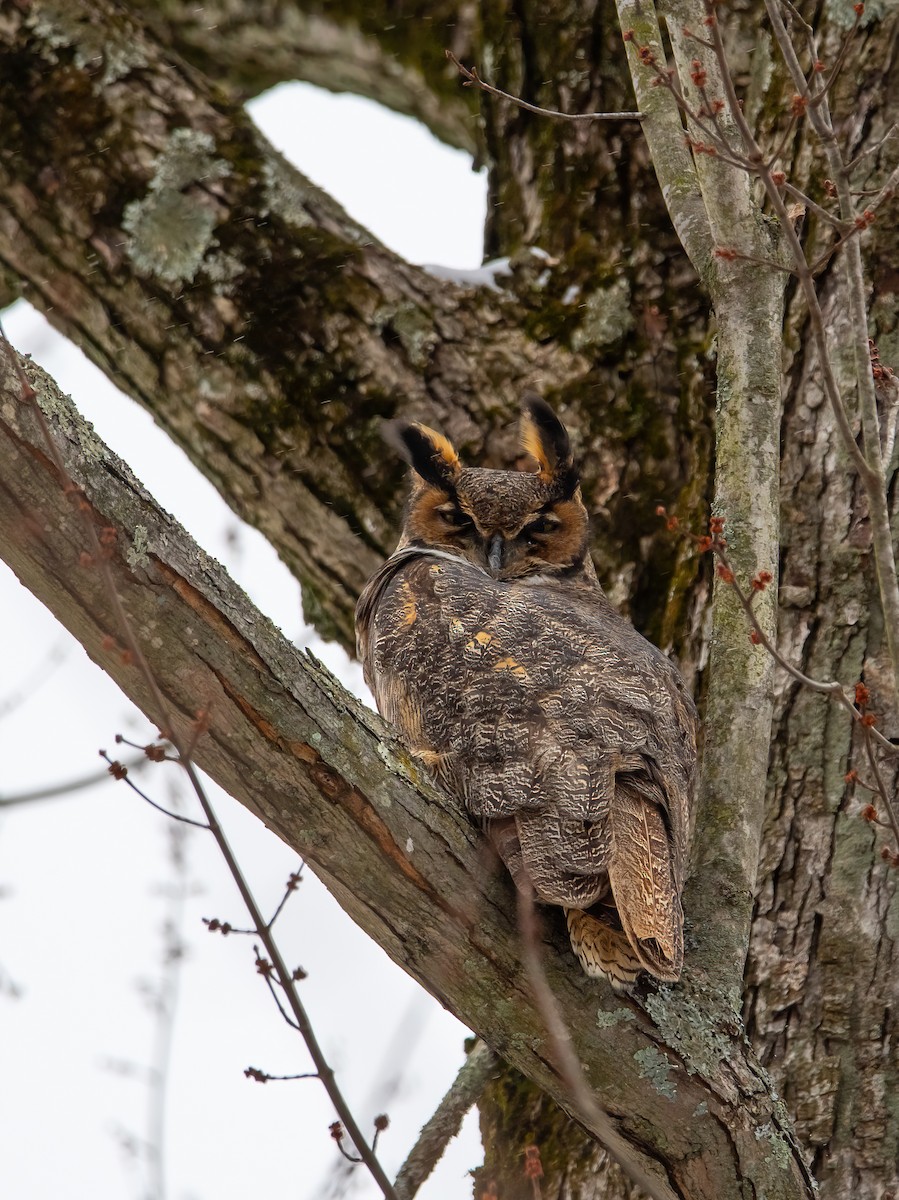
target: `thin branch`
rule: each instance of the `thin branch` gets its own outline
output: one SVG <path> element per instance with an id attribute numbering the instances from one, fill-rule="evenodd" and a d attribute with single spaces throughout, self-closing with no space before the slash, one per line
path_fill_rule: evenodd
<path id="1" fill-rule="evenodd" d="M 66 795 L 95 786 L 110 780 L 111 776 L 107 769 L 74 778 L 60 783 L 47 785 L 24 792 L 11 794 L 7 796 L 0 796 L 0 808 L 11 807 Z M 128 771 L 139 770 L 145 766 L 147 761 L 144 756 L 130 761 L 124 765 Z"/>
<path id="2" fill-rule="evenodd" d="M 372 1151 L 376 1152 L 381 1133 L 388 1129 L 389 1121 L 386 1115 L 382 1114 L 374 1117 L 374 1124 L 375 1130 L 371 1145 Z"/>
<path id="3" fill-rule="evenodd" d="M 701 153 L 711 154 L 718 160 L 750 173 L 754 168 L 749 159 L 741 155 L 722 132 L 717 114 L 704 89 L 699 89 L 703 104 L 700 109 L 693 108 L 676 81 L 676 74 L 671 70 L 663 70 L 656 76 L 654 82 L 669 91 L 681 112 L 711 141 L 709 146 L 687 136 L 687 143 L 694 154 Z M 703 45 L 708 44 L 692 35 Z"/>
<path id="4" fill-rule="evenodd" d="M 857 685 L 852 699 L 838 681 L 822 681 L 809 676 L 786 658 L 767 634 L 757 618 L 753 601 L 773 580 L 772 573 L 762 571 L 752 580 L 752 591 L 749 595 L 741 585 L 727 554 L 727 541 L 722 535 L 724 517 L 710 519 L 708 535 L 698 538 L 688 532 L 687 537 L 696 542 L 701 552 L 711 551 L 718 562 L 717 576 L 733 591 L 748 620 L 751 630 L 750 637 L 753 644 L 762 646 L 776 663 L 801 685 L 835 699 L 847 709 L 861 729 L 865 748 L 875 781 L 874 786 L 862 782 L 862 786 L 879 794 L 887 812 L 890 827 L 895 835 L 897 847 L 896 856 L 899 863 L 899 815 L 894 799 L 890 796 L 882 777 L 874 750 L 875 742 L 892 757 L 899 755 L 899 747 L 887 739 L 875 728 L 873 716 L 865 712 L 868 696 L 867 688 L 862 684 Z M 666 519 L 668 529 L 674 532 L 679 526 L 679 518 L 670 516 L 664 506 L 659 506 L 657 514 Z"/>
<path id="5" fill-rule="evenodd" d="M 887 813 L 890 827 L 896 840 L 896 851 L 899 852 L 899 816 L 896 811 L 894 803 L 886 788 L 874 750 L 872 733 L 874 732 L 871 727 L 862 725 L 865 750 L 875 780 L 876 790 L 882 800 Z"/>
<path id="6" fill-rule="evenodd" d="M 288 899 L 297 889 L 302 879 L 302 873 L 305 863 L 301 860 L 300 864 L 296 871 L 291 873 L 285 886 L 284 892 L 272 916 L 268 922 L 268 928 L 271 929 L 284 907 Z"/>
<path id="7" fill-rule="evenodd" d="M 484 1042 L 478 1040 L 468 1055 L 455 1080 L 421 1130 L 417 1140 L 398 1173 L 394 1184 L 399 1200 L 412 1200 L 425 1180 L 430 1176 L 452 1138 L 458 1133 L 465 1115 L 478 1100 L 497 1065 L 497 1057 Z"/>
<path id="8" fill-rule="evenodd" d="M 896 166 L 890 174 L 886 181 L 876 194 L 873 200 L 868 204 L 865 207 L 868 212 L 875 212 L 885 202 L 895 196 L 897 188 L 899 188 L 899 165 Z M 848 172 L 851 168 L 846 166 L 845 170 Z"/>
<path id="9" fill-rule="evenodd" d="M 828 93 L 833 89 L 845 63 L 852 39 L 859 30 L 862 14 L 856 11 L 855 20 L 852 27 L 845 34 L 836 59 L 814 100 L 813 104 L 817 105 L 823 102 Z M 814 29 L 803 21 L 809 32 L 809 45 L 813 63 L 818 61 L 816 38 Z M 796 13 L 796 9 L 789 0 L 785 0 L 791 11 Z"/>
<path id="10" fill-rule="evenodd" d="M 536 910 L 533 888 L 528 878 L 516 880 L 518 926 L 521 939 L 521 956 L 537 1008 L 543 1020 L 555 1057 L 555 1068 L 563 1078 L 575 1105 L 595 1126 L 608 1125 L 608 1119 L 597 1104 L 580 1062 L 572 1047 L 571 1034 L 565 1023 L 557 1000 L 547 980 L 542 961 L 539 943 L 539 920 Z M 654 1198 L 660 1194 L 655 1180 L 644 1174 L 639 1177 L 621 1160 L 613 1142 L 606 1140 L 606 1149 L 638 1186 Z"/>
<path id="11" fill-rule="evenodd" d="M 769 168 L 773 170 L 776 164 L 781 158 L 785 152 L 786 148 L 794 134 L 794 130 L 797 122 L 797 113 L 791 112 L 790 117 L 780 141 L 767 160 Z"/>
<path id="12" fill-rule="evenodd" d="M 105 750 L 100 750 L 98 754 L 110 765 L 107 773 L 117 780 L 124 781 L 137 795 L 153 808 L 173 820 L 205 830 L 210 830 L 210 826 L 204 822 L 197 821 L 169 810 L 152 799 L 131 780 L 125 766 L 116 760 L 111 759 Z"/>
<path id="13" fill-rule="evenodd" d="M 819 258 L 810 265 L 810 271 L 816 276 L 836 253 L 847 243 L 861 234 L 871 224 L 878 209 L 887 201 L 893 198 L 899 185 L 899 165 L 892 172 L 882 187 L 872 194 L 874 198 L 866 205 L 863 213 L 853 224 L 843 223 L 843 228 L 848 231 L 823 252 Z"/>
<path id="14" fill-rule="evenodd" d="M 771 259 L 744 253 L 732 247 L 716 247 L 715 256 L 727 261 L 738 260 L 752 263 L 791 275 L 795 274 L 794 268 Z"/>
<path id="15" fill-rule="evenodd" d="M 809 306 L 813 330 L 829 398 L 848 449 L 858 467 L 868 503 L 879 592 L 884 614 L 884 624 L 893 676 L 893 694 L 899 701 L 899 589 L 887 499 L 887 484 L 881 449 L 880 427 L 870 358 L 864 274 L 859 239 L 848 239 L 845 260 L 857 392 L 861 414 L 863 452 L 859 450 L 849 427 L 830 364 L 823 318 L 805 255 L 790 227 L 784 229 L 799 269 L 799 278 Z M 825 91 L 814 93 L 807 85 L 776 0 L 765 0 L 774 36 L 801 96 L 817 100 L 807 105 L 808 118 L 823 147 L 835 182 L 842 219 L 849 225 L 862 229 L 850 191 L 849 172 L 835 134 Z M 767 170 L 759 172 L 775 207 L 781 202 Z M 725 53 L 716 20 L 712 25 L 717 51 L 723 62 Z M 886 183 L 883 192 L 889 191 L 894 177 L 899 178 L 899 167 Z"/>
<path id="16" fill-rule="evenodd" d="M 165 1200 L 167 1193 L 167 1156 L 166 1119 L 176 1018 L 184 953 L 182 934 L 189 884 L 185 846 L 187 834 L 179 825 L 166 826 L 169 837 L 169 859 L 175 884 L 168 891 L 169 909 L 163 928 L 163 951 L 161 976 L 158 987 L 154 1036 L 153 1068 L 150 1075 L 151 1099 L 147 1139 L 153 1176 L 151 1191 L 154 1200 Z"/>
<path id="17" fill-rule="evenodd" d="M 632 111 L 616 112 L 601 112 L 570 114 L 533 105 L 489 84 L 480 78 L 476 68 L 468 68 L 462 64 L 451 50 L 447 49 L 445 53 L 447 57 L 464 77 L 463 86 L 473 87 L 506 100 L 527 111 L 550 118 L 577 121 L 610 120 L 642 120 L 644 114 Z"/>
<path id="18" fill-rule="evenodd" d="M 260 968 L 264 965 L 271 966 L 271 964 L 267 964 L 265 960 L 260 957 L 258 947 L 254 946 L 254 951 L 256 955 L 257 969 L 258 973 L 263 974 L 266 983 L 274 1001 L 280 1013 L 286 1024 L 296 1031 L 301 1032 L 299 1023 L 285 1010 L 280 997 L 269 974 Z"/>
<path id="19" fill-rule="evenodd" d="M 665 69 L 665 50 L 655 6 L 640 0 L 615 0 L 636 100 L 644 115 L 642 130 L 666 205 L 676 232 L 693 266 L 702 277 L 708 269 L 716 240 L 713 233 L 701 189 L 695 161 L 685 143 L 683 121 L 677 105 L 666 91 L 655 86 L 646 67 L 648 57 L 656 69 Z"/>
<path id="20" fill-rule="evenodd" d="M 286 1075 L 274 1075 L 264 1072 L 257 1068 L 250 1066 L 244 1070 L 245 1077 L 261 1083 L 265 1083 L 273 1081 L 292 1081 L 313 1078 L 318 1078 L 317 1073 L 313 1072 L 309 1072 Z"/>
<path id="21" fill-rule="evenodd" d="M 223 922 L 216 918 L 207 918 L 203 917 L 202 921 L 209 933 L 220 933 L 224 938 L 232 935 L 245 936 L 257 936 L 257 931 L 253 928 L 244 928 L 236 927 L 227 921 Z"/>
<path id="22" fill-rule="evenodd" d="M 846 165 L 846 170 L 850 172 L 854 170 L 864 159 L 877 152 L 886 142 L 899 128 L 899 123 L 894 123 L 888 130 L 886 134 L 876 142 L 864 150 Z"/>
<path id="23" fill-rule="evenodd" d="M 841 233 L 847 233 L 850 228 L 846 222 L 817 203 L 802 190 L 785 179 L 780 183 L 780 187 L 810 211 L 815 213 L 823 220 Z M 771 172 L 773 178 L 775 173 Z"/>
<path id="24" fill-rule="evenodd" d="M 706 0 L 707 19 L 727 101 L 749 157 L 763 183 L 795 263 L 796 270 L 809 310 L 809 316 L 825 387 L 843 442 L 857 469 L 868 500 L 875 560 L 895 689 L 899 691 L 899 590 L 893 550 L 873 380 L 867 353 L 867 325 L 862 267 L 858 241 L 848 238 L 847 273 L 856 365 L 856 379 L 861 403 L 864 452 L 857 445 L 833 370 L 824 322 L 812 272 L 784 204 L 779 187 L 746 120 L 736 92 L 713 3 Z M 849 193 L 848 179 L 825 101 L 817 108 L 806 105 L 809 117 L 824 147 L 838 181 L 837 187 L 842 216 L 847 225 L 860 228 Z M 800 95 L 807 101 L 811 93 L 774 0 L 765 1 L 774 32 Z M 862 335 L 864 335 L 864 362 L 860 360 Z"/>
<path id="25" fill-rule="evenodd" d="M 340 1153 L 345 1159 L 351 1163 L 356 1164 L 360 1163 L 362 1159 L 350 1154 L 343 1144 L 344 1131 L 340 1122 L 336 1121 L 331 1124 L 330 1129 L 331 1136 L 335 1142 Z"/>
<path id="26" fill-rule="evenodd" d="M 751 598 L 740 585 L 726 552 L 726 542 L 714 536 L 709 547 L 722 566 L 724 572 L 722 578 L 733 590 L 748 619 L 754 635 L 754 643 L 763 646 L 779 666 L 798 682 L 804 686 L 838 700 L 852 716 L 886 752 L 893 756 L 899 755 L 899 747 L 865 722 L 865 713 L 857 706 L 846 692 L 844 686 L 837 681 L 822 681 L 808 675 L 784 657 L 772 640 L 767 636 L 757 618 Z"/>
<path id="27" fill-rule="evenodd" d="M 529 880 L 518 880 L 517 884 L 518 924 L 521 937 L 523 964 L 557 1058 L 557 1065 L 579 1106 L 587 1113 L 597 1106 L 580 1064 L 571 1047 L 571 1037 L 559 1010 L 557 1002 L 544 973 L 539 949 L 538 924 L 533 888 Z"/>
<path id="28" fill-rule="evenodd" d="M 116 734 L 115 740 L 117 744 L 123 744 L 143 752 L 145 760 L 153 762 L 169 762 L 176 763 L 180 760 L 174 755 L 168 755 L 165 750 L 164 741 L 160 742 L 140 743 L 132 741 L 121 734 Z"/>

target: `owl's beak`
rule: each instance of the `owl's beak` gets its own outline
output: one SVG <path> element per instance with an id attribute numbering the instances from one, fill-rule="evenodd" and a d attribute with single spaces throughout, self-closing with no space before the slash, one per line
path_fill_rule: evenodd
<path id="1" fill-rule="evenodd" d="M 502 569 L 506 558 L 507 542 L 502 534 L 496 533 L 489 540 L 487 544 L 487 561 L 490 572 L 497 578 Z"/>

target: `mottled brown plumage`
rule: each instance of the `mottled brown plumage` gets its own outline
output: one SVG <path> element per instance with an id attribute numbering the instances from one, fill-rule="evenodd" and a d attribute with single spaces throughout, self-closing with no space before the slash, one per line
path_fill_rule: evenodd
<path id="1" fill-rule="evenodd" d="M 607 974 L 616 985 L 632 981 L 642 969 L 665 981 L 679 977 L 683 955 L 681 895 L 690 833 L 696 757 L 696 713 L 674 665 L 616 612 L 599 587 L 588 552 L 588 525 L 567 434 L 549 407 L 535 398 L 524 408 L 522 446 L 538 461 L 536 473 L 464 468 L 449 440 L 420 425 L 396 425 L 391 434 L 414 470 L 403 535 L 395 553 L 371 578 L 357 605 L 357 646 L 380 712 L 400 730 L 414 753 L 485 829 L 516 881 L 529 880 L 540 900 L 565 908 L 573 948 L 588 975 Z"/>

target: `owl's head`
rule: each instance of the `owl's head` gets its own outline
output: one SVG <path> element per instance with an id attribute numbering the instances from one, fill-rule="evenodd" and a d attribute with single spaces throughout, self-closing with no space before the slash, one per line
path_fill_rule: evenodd
<path id="1" fill-rule="evenodd" d="M 499 580 L 538 577 L 595 580 L 588 552 L 588 515 L 583 504 L 567 431 L 548 404 L 535 396 L 524 403 L 521 421 L 521 445 L 539 466 L 536 472 L 495 470 L 464 467 L 448 438 L 418 423 L 394 423 L 386 434 L 413 468 L 413 481 L 400 546 L 416 545 L 437 548 L 473 562 Z"/>

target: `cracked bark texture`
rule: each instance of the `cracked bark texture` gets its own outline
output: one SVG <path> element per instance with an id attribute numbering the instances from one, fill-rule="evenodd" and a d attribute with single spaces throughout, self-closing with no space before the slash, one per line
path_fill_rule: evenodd
<path id="1" fill-rule="evenodd" d="M 659 531 L 653 509 L 661 501 L 700 528 L 711 494 L 715 346 L 707 296 L 676 241 L 638 125 L 552 123 L 457 87 L 441 56 L 448 45 L 492 81 L 537 103 L 570 111 L 633 106 L 614 2 L 347 5 L 208 3 L 208 24 L 190 3 L 18 0 L 0 14 L 0 280 L 11 280 L 172 435 L 243 518 L 260 527 L 301 581 L 307 617 L 348 646 L 353 602 L 368 572 L 392 546 L 402 487 L 376 433 L 379 420 L 399 412 L 435 423 L 483 465 L 507 465 L 515 454 L 513 420 L 522 388 L 535 385 L 556 406 L 579 440 L 600 578 L 645 633 L 678 653 L 702 695 L 708 579 L 691 552 Z M 880 1200 L 899 1185 L 899 1059 L 896 885 L 843 777 L 860 759 L 844 716 L 778 677 L 768 793 L 743 1004 L 747 1032 L 785 1101 L 825 1197 Z M 452 287 L 399 260 L 272 151 L 240 108 L 240 99 L 293 76 L 370 96 L 425 121 L 440 138 L 478 153 L 490 171 L 487 253 L 512 255 L 510 286 L 501 293 Z M 867 682 L 881 711 L 882 623 L 874 595 L 866 512 L 822 397 L 801 301 L 790 288 L 783 339 L 782 536 L 779 629 L 783 648 L 812 674 Z M 515 1197 L 523 1147 L 506 1131 L 543 1130 L 544 1195 L 578 1200 L 634 1194 L 603 1156 L 572 1149 L 570 1123 L 508 1077 L 484 1112 L 489 1157 L 480 1179 Z M 899 13 L 871 2 L 832 105 L 855 152 L 875 144 L 899 117 Z M 780 138 L 790 94 L 756 0 L 739 0 L 725 14 L 749 117 L 771 146 Z M 866 236 L 874 334 L 885 362 L 899 365 L 895 205 Z M 820 27 L 829 61 L 853 16 L 847 0 L 800 6 Z M 823 202 L 823 176 L 803 128 L 795 129 L 785 151 L 793 170 Z M 417 976 L 430 976 L 408 922 L 378 934 Z M 646 1013 L 610 1003 L 602 1020 L 646 1052 Z M 822 280 L 834 335 L 847 313 L 835 262 Z M 897 157 L 890 141 L 864 161 L 858 186 L 875 186 Z M 545 1063 L 538 1069 L 522 1044 L 505 1031 L 495 1048 L 547 1085 Z M 265 816 L 315 856 L 314 822 Z M 595 1016 L 597 992 L 559 970 L 552 980 Z M 676 1011 L 681 1044 L 703 1009 L 687 987 Z M 759 1149 L 782 1155 L 777 1114 L 756 1124 Z M 672 1103 L 662 1092 L 647 1119 L 670 1124 Z M 352 904 L 351 889 L 318 861 L 342 902 Z M 665 1086 L 665 1063 L 644 1056 L 646 1074 Z M 620 1098 L 611 1066 L 601 1088 L 611 1108 Z M 805 238 L 823 247 L 829 235 L 807 217 Z M 332 766 L 313 781 L 327 796 Z M 884 732 L 897 734 L 894 714 L 884 713 Z M 693 928 L 694 952 L 711 931 Z M 627 1136 L 646 1142 L 638 1120 Z"/>

